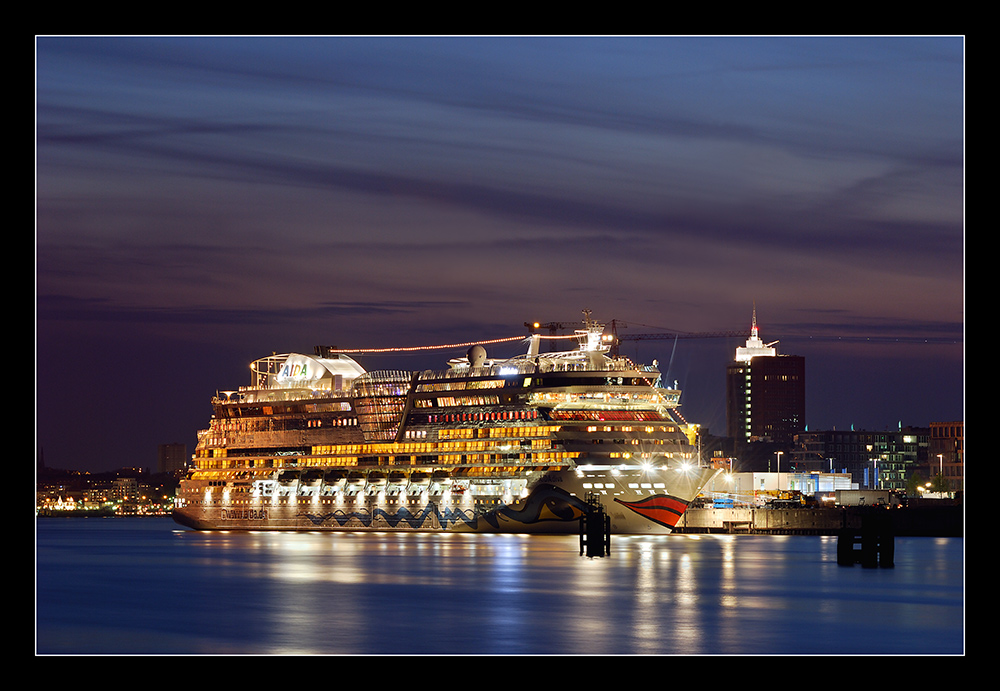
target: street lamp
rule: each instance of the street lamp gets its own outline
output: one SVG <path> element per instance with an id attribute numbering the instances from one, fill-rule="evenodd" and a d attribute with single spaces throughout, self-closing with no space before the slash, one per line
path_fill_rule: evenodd
<path id="1" fill-rule="evenodd" d="M 939 461 L 939 483 L 942 489 L 945 485 L 943 473 L 943 454 L 937 454 Z"/>
<path id="2" fill-rule="evenodd" d="M 779 492 L 781 491 L 780 480 L 780 457 L 783 452 L 777 451 L 777 488 Z"/>
<path id="3" fill-rule="evenodd" d="M 864 448 L 866 448 L 869 458 L 873 463 L 873 477 L 871 482 L 866 484 L 870 488 L 874 488 L 875 482 L 875 476 L 877 476 L 877 461 L 872 454 L 873 450 L 873 446 L 869 444 Z M 867 467 L 864 472 L 867 476 Z"/>

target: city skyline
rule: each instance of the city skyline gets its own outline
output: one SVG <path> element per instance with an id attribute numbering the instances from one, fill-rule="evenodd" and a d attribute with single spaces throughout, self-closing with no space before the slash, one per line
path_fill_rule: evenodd
<path id="1" fill-rule="evenodd" d="M 36 437 L 50 467 L 97 470 L 155 462 L 157 445 L 180 441 L 193 450 L 195 432 L 207 426 L 212 393 L 249 384 L 248 363 L 273 352 L 311 352 L 314 345 L 366 348 L 454 343 L 527 334 L 524 321 L 578 322 L 587 308 L 599 322 L 624 322 L 623 333 L 746 330 L 755 305 L 762 339 L 806 360 L 806 424 L 812 429 L 917 426 L 964 417 L 964 40 L 960 37 L 634 37 L 289 37 L 38 37 L 36 46 Z M 681 412 L 719 436 L 725 432 L 725 367 L 742 339 L 626 341 L 621 352 L 641 361 L 660 360 L 666 378 L 684 388 Z M 437 368 L 456 352 L 365 359 L 368 368 Z"/>

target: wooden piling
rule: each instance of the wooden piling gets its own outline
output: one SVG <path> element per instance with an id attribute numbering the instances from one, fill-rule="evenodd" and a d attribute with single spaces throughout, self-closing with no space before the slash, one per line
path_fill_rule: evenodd
<path id="1" fill-rule="evenodd" d="M 891 517 L 887 513 L 888 509 L 874 509 L 862 517 L 861 529 L 843 527 L 838 534 L 837 559 L 839 565 L 852 566 L 856 563 L 861 563 L 864 568 L 892 568 L 894 564 L 894 534 Z"/>
<path id="2" fill-rule="evenodd" d="M 589 503 L 592 508 L 580 518 L 580 554 L 590 557 L 598 557 L 609 556 L 611 552 L 610 544 L 611 532 L 611 527 L 610 517 L 595 496 Z"/>

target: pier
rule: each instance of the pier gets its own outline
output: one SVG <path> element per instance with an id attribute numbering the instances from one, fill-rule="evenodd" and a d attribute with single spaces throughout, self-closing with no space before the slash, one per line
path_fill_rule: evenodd
<path id="1" fill-rule="evenodd" d="M 701 508 L 687 509 L 673 531 L 682 534 L 758 534 L 781 535 L 825 535 L 838 536 L 844 529 L 861 530 L 866 516 L 876 512 L 887 520 L 896 536 L 917 536 L 962 537 L 964 533 L 963 507 L 960 503 L 950 505 L 890 508 L 879 508 L 856 506 L 813 508 L 738 508 L 727 509 Z"/>

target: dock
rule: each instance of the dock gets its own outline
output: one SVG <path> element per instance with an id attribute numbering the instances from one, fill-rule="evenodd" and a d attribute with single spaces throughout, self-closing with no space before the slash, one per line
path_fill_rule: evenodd
<path id="1" fill-rule="evenodd" d="M 909 507 L 883 508 L 856 506 L 813 508 L 690 508 L 683 514 L 673 532 L 681 534 L 758 534 L 781 535 L 840 535 L 842 530 L 860 530 L 866 517 L 874 511 L 884 514 L 896 536 L 964 537 L 964 515 L 962 505 L 913 508 Z"/>

